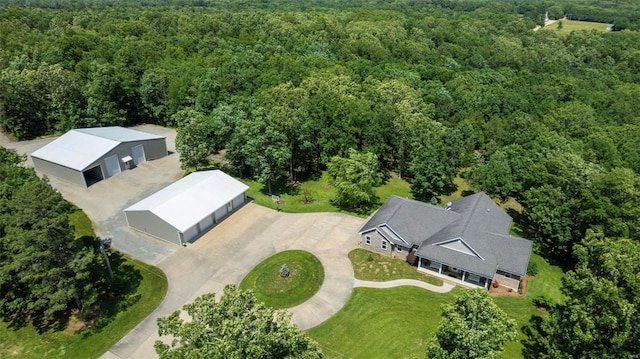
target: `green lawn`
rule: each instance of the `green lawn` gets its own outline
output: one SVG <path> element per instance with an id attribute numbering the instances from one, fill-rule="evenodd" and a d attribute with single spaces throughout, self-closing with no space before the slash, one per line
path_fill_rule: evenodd
<path id="1" fill-rule="evenodd" d="M 311 329 L 307 332 L 309 336 L 318 342 L 327 358 L 350 358 L 354 359 L 385 358 L 425 358 L 425 342 L 436 330 L 440 320 L 441 304 L 453 302 L 453 293 L 445 294 L 438 294 L 419 288 L 406 286 L 387 289 L 355 288 L 348 302 L 337 314 L 321 325 Z M 454 294 L 462 289 L 455 289 Z"/>
<path id="2" fill-rule="evenodd" d="M 324 268 L 318 259 L 309 252 L 298 250 L 280 252 L 268 258 L 256 266 L 242 281 L 239 287 L 245 290 L 249 289 L 253 290 L 258 300 L 276 309 L 293 307 L 304 302 L 313 296 L 320 288 L 324 280 Z M 286 264 L 290 272 L 289 276 L 285 278 L 280 277 L 280 271 L 283 264 Z"/>
<path id="3" fill-rule="evenodd" d="M 399 279 L 414 279 L 441 286 L 444 282 L 440 279 L 418 271 L 404 260 L 395 258 L 391 258 L 386 256 L 363 249 L 355 249 L 348 254 L 354 269 L 356 279 L 370 281 L 387 281 Z"/>
<path id="4" fill-rule="evenodd" d="M 75 331 L 68 329 L 61 331 L 49 331 L 39 334 L 33 326 L 29 326 L 16 330 L 7 327 L 7 323 L 0 323 L 0 357 L 33 358 L 98 358 L 154 310 L 161 302 L 167 292 L 167 278 L 160 269 L 113 253 L 112 258 L 116 275 L 122 275 L 132 280 L 128 283 L 132 288 L 124 288 L 126 294 L 118 302 L 106 299 L 101 304 L 101 314 L 93 327 L 87 329 Z M 77 209 L 69 216 L 75 228 L 77 237 L 94 236 L 90 220 L 86 216 L 81 210 Z"/>
<path id="5" fill-rule="evenodd" d="M 287 188 L 283 186 L 272 185 L 272 191 L 279 195 L 280 200 L 284 202 L 280 206 L 280 210 L 291 213 L 332 212 L 340 212 L 347 213 L 358 216 L 367 216 L 374 211 L 392 195 L 396 195 L 404 197 L 411 197 L 410 188 L 410 184 L 393 173 L 385 183 L 385 184 L 375 189 L 379 198 L 378 203 L 366 212 L 347 211 L 339 208 L 333 205 L 332 201 L 335 196 L 335 190 L 330 184 L 329 176 L 324 171 L 319 178 L 306 181 L 302 183 L 295 189 Z M 249 186 L 248 195 L 257 204 L 274 209 L 278 208 L 271 196 L 267 194 L 266 186 L 256 181 L 248 179 L 239 179 L 244 183 Z M 306 197 L 312 200 L 305 202 L 305 192 L 307 193 Z"/>
<path id="6" fill-rule="evenodd" d="M 542 29 L 548 31 L 555 31 L 560 34 L 567 35 L 574 31 L 589 30 L 595 30 L 603 32 L 606 32 L 609 25 L 610 24 L 593 22 L 582 21 L 568 20 L 564 19 L 554 23 L 548 26 L 543 27 Z M 558 22 L 562 20 L 562 28 L 558 30 Z"/>
<path id="7" fill-rule="evenodd" d="M 399 287 L 390 289 L 355 288 L 351 297 L 343 309 L 326 322 L 308 331 L 308 334 L 320 344 L 327 358 L 424 358 L 424 342 L 435 332 L 440 320 L 440 305 L 452 302 L 456 294 L 465 289 L 457 288 L 446 294 L 438 294 L 414 287 Z M 524 297 L 492 297 L 498 305 L 517 321 L 519 330 L 518 341 L 511 342 L 505 348 L 502 358 L 522 358 L 522 341 L 525 337 L 522 331 L 528 325 L 533 316 L 546 316 L 532 304 L 532 299 L 539 295 L 544 295 L 555 300 L 562 300 L 559 290 L 563 274 L 559 267 L 550 265 L 540 256 L 533 254 L 530 260 L 538 262 L 539 275 L 530 279 L 528 294 Z M 400 333 L 401 340 L 391 337 L 390 333 Z"/>

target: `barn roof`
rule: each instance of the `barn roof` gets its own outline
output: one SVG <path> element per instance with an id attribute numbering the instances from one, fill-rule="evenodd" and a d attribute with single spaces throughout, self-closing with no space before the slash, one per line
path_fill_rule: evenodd
<path id="1" fill-rule="evenodd" d="M 195 172 L 168 186 L 152 195 L 125 209 L 125 212 L 132 211 L 148 211 L 154 214 L 181 232 L 185 232 L 194 225 L 218 209 L 221 208 L 246 191 L 250 187 L 219 170 Z"/>
<path id="2" fill-rule="evenodd" d="M 37 158 L 79 171 L 84 171 L 101 157 L 122 143 L 127 142 L 140 141 L 156 139 L 163 139 L 164 137 L 122 127 L 112 126 L 114 127 L 107 127 L 76 129 L 70 131 L 43 147 L 31 154 L 31 156 Z"/>

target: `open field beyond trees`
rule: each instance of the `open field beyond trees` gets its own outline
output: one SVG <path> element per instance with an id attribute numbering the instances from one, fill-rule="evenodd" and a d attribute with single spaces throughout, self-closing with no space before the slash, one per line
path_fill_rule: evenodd
<path id="1" fill-rule="evenodd" d="M 562 19 L 542 28 L 543 30 L 550 31 L 555 31 L 560 34 L 567 35 L 574 31 L 589 31 L 594 30 L 602 32 L 606 32 L 609 25 L 611 24 L 594 22 L 571 20 L 566 19 Z M 562 22 L 562 26 L 560 29 L 557 23 Z"/>

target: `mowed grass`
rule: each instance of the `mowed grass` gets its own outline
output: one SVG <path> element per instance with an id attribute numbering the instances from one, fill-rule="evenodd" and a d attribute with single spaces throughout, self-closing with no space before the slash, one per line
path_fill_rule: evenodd
<path id="1" fill-rule="evenodd" d="M 290 188 L 283 185 L 272 184 L 272 192 L 278 195 L 282 202 L 279 206 L 280 210 L 291 213 L 332 212 L 341 212 L 359 216 L 366 216 L 374 211 L 392 195 L 411 198 L 410 184 L 393 173 L 389 177 L 382 186 L 375 188 L 378 199 L 378 203 L 365 211 L 347 210 L 339 208 L 331 202 L 335 197 L 335 189 L 330 183 L 330 179 L 325 171 L 320 177 L 302 182 L 295 188 Z M 261 183 L 250 179 L 239 179 L 244 183 L 249 186 L 248 195 L 257 204 L 277 210 L 278 206 L 269 193 L 267 187 Z"/>
<path id="2" fill-rule="evenodd" d="M 23 358 L 98 358 L 154 310 L 155 310 L 165 296 L 168 287 L 166 276 L 161 270 L 138 261 L 119 256 L 114 256 L 124 260 L 115 268 L 116 274 L 119 268 L 135 275 L 140 279 L 139 286 L 120 300 L 129 302 L 125 310 L 108 315 L 99 316 L 93 327 L 76 331 L 69 329 L 58 331 L 48 331 L 41 334 L 31 325 L 16 330 L 9 328 L 7 323 L 0 323 L 0 357 Z M 94 236 L 90 219 L 79 209 L 76 209 L 70 216 L 71 222 L 74 226 L 77 237 Z M 104 313 L 110 308 L 118 307 L 118 302 L 105 300 L 100 308 L 105 308 Z"/>
<path id="3" fill-rule="evenodd" d="M 253 290 L 257 298 L 266 305 L 277 309 L 293 307 L 304 302 L 313 296 L 320 288 L 324 280 L 324 269 L 321 263 L 315 256 L 308 252 L 299 250 L 281 252 L 268 258 L 256 266 L 241 282 L 240 289 Z M 290 273 L 288 277 L 282 278 L 280 273 L 283 263 L 287 265 Z"/>
<path id="4" fill-rule="evenodd" d="M 595 30 L 603 32 L 606 32 L 609 25 L 610 24 L 593 22 L 583 21 L 569 20 L 563 19 L 556 22 L 548 26 L 543 27 L 542 29 L 548 31 L 555 31 L 560 34 L 567 35 L 574 31 L 586 31 Z M 562 20 L 562 28 L 558 30 L 558 23 Z"/>
<path id="5" fill-rule="evenodd" d="M 442 280 L 419 271 L 404 260 L 396 258 L 392 258 L 363 249 L 354 249 L 349 254 L 349 258 L 352 263 L 356 279 L 368 281 L 389 281 L 399 279 L 413 279 L 440 286 L 443 284 Z"/>
<path id="6" fill-rule="evenodd" d="M 308 335 L 318 342 L 327 358 L 349 358 L 353 359 L 386 358 L 425 358 L 425 342 L 434 334 L 440 321 L 442 304 L 453 302 L 455 293 L 463 289 L 455 289 L 452 293 L 439 294 L 415 287 L 405 286 L 387 289 L 355 288 L 347 304 L 332 318 L 320 325 L 307 331 Z"/>
<path id="7" fill-rule="evenodd" d="M 542 312 L 533 304 L 533 300 L 540 295 L 549 298 L 552 302 L 561 303 L 564 299 L 560 291 L 562 279 L 564 274 L 558 266 L 551 265 L 543 258 L 536 254 L 532 254 L 530 260 L 537 263 L 538 267 L 538 273 L 534 278 L 530 276 L 526 296 L 522 297 L 515 297 L 497 296 L 493 298 L 498 306 L 516 320 L 519 330 L 517 341 L 511 342 L 506 345 L 502 357 L 505 358 L 519 358 L 523 356 L 522 352 L 524 348 L 522 342 L 527 339 L 523 331 L 527 327 L 531 326 L 531 321 L 533 317 L 539 317 L 544 318 L 548 315 Z"/>
<path id="8" fill-rule="evenodd" d="M 457 288 L 446 294 L 437 294 L 417 287 L 399 287 L 388 289 L 355 288 L 351 297 L 343 309 L 325 323 L 309 330 L 308 334 L 320 344 L 327 358 L 425 358 L 425 342 L 435 333 L 440 321 L 442 303 L 451 303 L 460 292 L 467 289 Z M 558 301 L 563 300 L 559 290 L 563 273 L 560 268 L 549 264 L 539 255 L 533 254 L 531 260 L 538 263 L 539 274 L 529 279 L 529 290 L 525 297 L 492 297 L 496 304 L 517 322 L 519 331 L 517 341 L 510 342 L 505 347 L 502 358 L 523 358 L 523 342 L 527 338 L 522 331 L 529 326 L 534 316 L 546 317 L 533 304 L 533 298 L 543 295 Z M 389 333 L 401 333 L 402 340 L 393 340 Z M 382 274 L 377 278 L 383 278 Z"/>

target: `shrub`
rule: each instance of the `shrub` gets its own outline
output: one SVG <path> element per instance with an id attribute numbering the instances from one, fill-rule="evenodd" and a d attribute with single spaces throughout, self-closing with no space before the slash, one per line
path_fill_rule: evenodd
<path id="1" fill-rule="evenodd" d="M 499 286 L 500 285 L 498 280 L 493 280 L 492 284 L 493 288 L 498 288 Z"/>
<path id="2" fill-rule="evenodd" d="M 370 262 L 374 261 L 374 259 L 372 255 L 370 254 L 369 254 L 366 259 L 366 261 Z"/>
<path id="3" fill-rule="evenodd" d="M 542 295 L 535 297 L 533 300 L 533 304 L 537 307 L 539 308 L 550 309 L 553 305 L 552 301 L 547 297 L 543 295 Z"/>
<path id="4" fill-rule="evenodd" d="M 532 276 L 536 276 L 538 273 L 538 263 L 536 262 L 530 261 L 528 265 L 527 271 L 527 275 Z"/>

